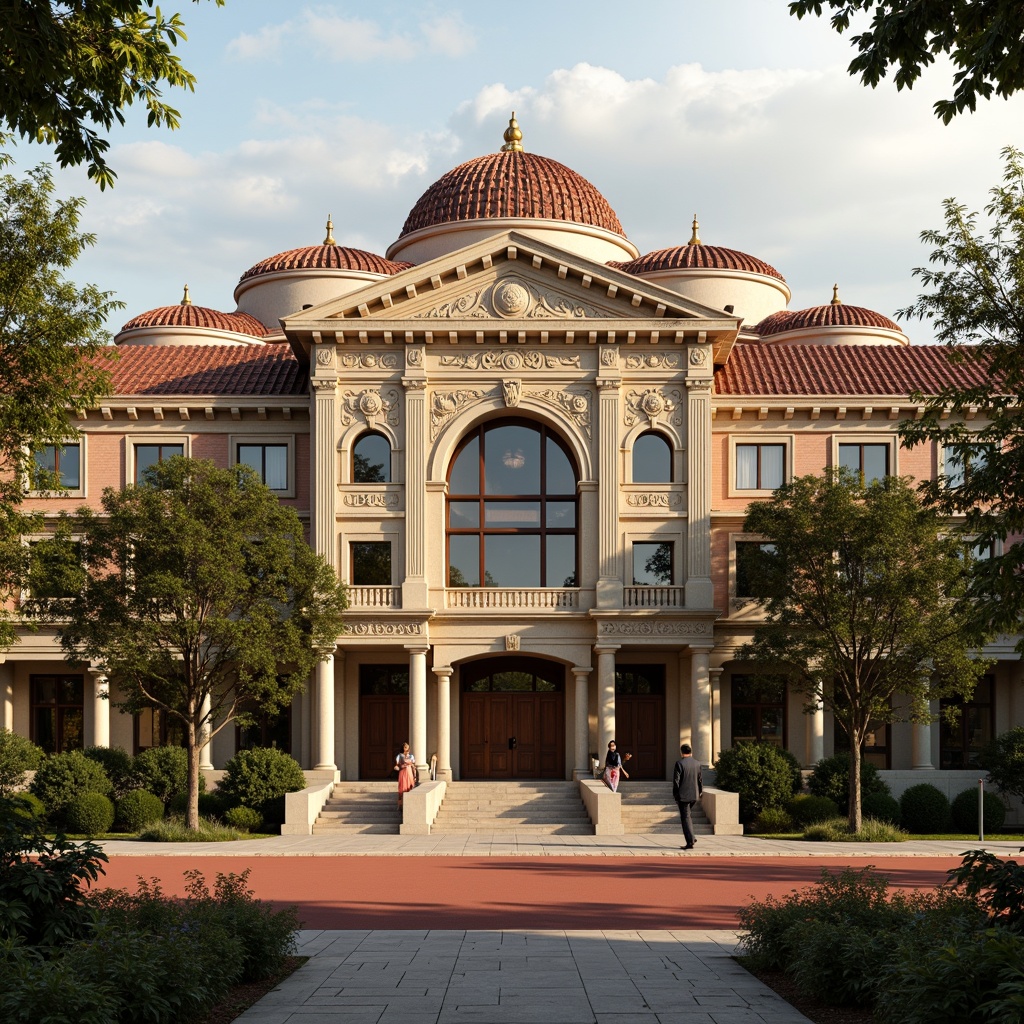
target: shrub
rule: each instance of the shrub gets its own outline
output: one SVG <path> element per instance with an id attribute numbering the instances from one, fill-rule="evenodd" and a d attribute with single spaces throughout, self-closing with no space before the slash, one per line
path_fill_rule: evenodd
<path id="1" fill-rule="evenodd" d="M 978 790 L 972 787 L 962 792 L 955 797 L 951 805 L 951 814 L 953 825 L 956 831 L 977 834 L 978 826 Z M 996 832 L 1002 828 L 1006 814 L 1006 807 L 1002 800 L 995 794 L 985 791 L 983 801 L 985 831 Z"/>
<path id="2" fill-rule="evenodd" d="M 6 729 L 0 729 L 0 796 L 7 796 L 23 783 L 25 771 L 36 770 L 42 762 L 45 755 L 42 749 L 26 738 Z"/>
<path id="3" fill-rule="evenodd" d="M 1024 727 L 1017 727 L 997 737 L 983 749 L 980 760 L 981 766 L 989 772 L 991 782 L 996 785 L 1001 793 L 1015 795 L 1024 800 Z"/>
<path id="4" fill-rule="evenodd" d="M 109 832 L 113 824 L 115 814 L 114 805 L 108 797 L 100 793 L 90 792 L 81 794 L 67 806 L 65 814 L 69 831 L 92 837 Z"/>
<path id="5" fill-rule="evenodd" d="M 243 805 L 239 805 L 226 811 L 223 819 L 225 825 L 243 832 L 259 832 L 262 824 L 262 816 L 259 811 Z"/>
<path id="6" fill-rule="evenodd" d="M 218 788 L 218 793 L 230 804 L 240 804 L 262 812 L 267 804 L 282 797 L 287 793 L 303 789 L 307 784 L 300 765 L 290 756 L 275 748 L 254 748 L 239 752 L 226 763 L 224 776 Z"/>
<path id="7" fill-rule="evenodd" d="M 786 804 L 786 809 L 797 825 L 802 826 L 819 822 L 838 817 L 840 813 L 840 809 L 831 799 L 807 794 L 799 794 Z"/>
<path id="8" fill-rule="evenodd" d="M 45 816 L 45 808 L 40 799 L 30 792 L 25 791 L 12 794 L 12 813 L 28 819 L 36 818 L 42 820 Z"/>
<path id="9" fill-rule="evenodd" d="M 795 824 L 789 813 L 784 808 L 772 807 L 763 809 L 758 815 L 752 826 L 752 831 L 756 834 L 766 834 L 789 833 L 795 831 Z"/>
<path id="10" fill-rule="evenodd" d="M 911 834 L 933 834 L 950 832 L 952 824 L 949 799 L 936 787 L 927 783 L 921 783 L 908 789 L 900 796 L 901 823 Z"/>
<path id="11" fill-rule="evenodd" d="M 722 752 L 715 766 L 717 787 L 739 793 L 740 817 L 744 823 L 752 823 L 761 811 L 769 807 L 782 807 L 799 789 L 802 782 L 799 763 L 793 755 L 770 743 L 744 743 Z"/>
<path id="12" fill-rule="evenodd" d="M 867 817 L 863 818 L 861 829 L 857 832 L 851 832 L 848 819 L 841 817 L 809 825 L 804 829 L 804 839 L 811 841 L 848 842 L 904 842 L 908 837 L 907 833 L 896 826 Z"/>
<path id="13" fill-rule="evenodd" d="M 138 778 L 138 785 L 159 797 L 166 806 L 178 793 L 187 794 L 188 778 L 187 751 L 181 747 L 153 747 L 143 751 L 135 757 L 134 762 Z M 205 777 L 200 772 L 199 787 L 201 793 L 205 788 Z"/>
<path id="14" fill-rule="evenodd" d="M 45 759 L 37 770 L 29 789 L 43 802 L 48 815 L 60 821 L 66 808 L 76 797 L 88 792 L 97 792 L 107 796 L 112 790 L 110 781 L 101 765 L 85 756 L 80 750 L 52 755 Z"/>
<path id="15" fill-rule="evenodd" d="M 956 891 L 977 902 L 993 923 L 1024 934 L 1024 868 L 1012 860 L 1004 861 L 994 855 L 981 850 L 975 850 L 965 854 L 960 867 L 949 872 L 949 885 Z"/>
<path id="16" fill-rule="evenodd" d="M 812 795 L 829 797 L 842 811 L 849 807 L 849 754 L 841 753 L 817 762 L 808 781 L 808 787 Z M 862 759 L 860 770 L 862 801 L 867 794 L 874 793 L 890 794 L 889 788 L 879 775 L 876 767 Z"/>
<path id="17" fill-rule="evenodd" d="M 890 958 L 898 940 L 898 931 L 880 932 L 873 927 L 846 925 L 838 927 L 832 922 L 813 920 L 798 927 L 794 932 L 793 943 L 794 954 L 790 972 L 801 993 L 824 1004 L 842 1006 L 864 1006 L 873 1004 L 881 970 Z"/>
<path id="18" fill-rule="evenodd" d="M 83 752 L 86 757 L 100 764 L 111 781 L 114 799 L 118 800 L 139 785 L 133 757 L 121 747 L 107 747 L 93 746 L 85 748 Z"/>
<path id="19" fill-rule="evenodd" d="M 141 832 L 138 838 L 145 841 L 164 842 L 206 842 L 233 841 L 244 837 L 244 834 L 217 822 L 201 818 L 197 830 L 188 830 L 182 817 L 172 816 L 160 821 L 155 822 Z"/>
<path id="20" fill-rule="evenodd" d="M 119 831 L 134 833 L 142 831 L 146 826 L 162 819 L 164 812 L 164 805 L 157 796 L 145 790 L 137 789 L 126 794 L 116 804 L 115 822 Z"/>
<path id="21" fill-rule="evenodd" d="M 199 795 L 198 808 L 200 816 L 208 818 L 222 818 L 227 809 L 228 805 L 219 792 L 209 793 L 200 791 Z M 167 802 L 166 811 L 168 815 L 185 817 L 188 806 L 188 797 L 187 792 L 179 792 Z"/>
<path id="22" fill-rule="evenodd" d="M 39 1024 L 42 1019 L 48 1024 L 108 1024 L 119 1019 L 117 998 L 108 985 L 96 977 L 83 976 L 75 963 L 59 955 L 46 958 L 38 950 L 22 947 L 13 947 L 5 950 L 3 965 L 4 984 L 0 988 L 0 1018 L 8 1024 Z"/>
<path id="23" fill-rule="evenodd" d="M 870 817 L 876 820 L 899 826 L 901 821 L 899 801 L 887 793 L 874 792 L 862 796 L 862 814 L 865 818 Z"/>

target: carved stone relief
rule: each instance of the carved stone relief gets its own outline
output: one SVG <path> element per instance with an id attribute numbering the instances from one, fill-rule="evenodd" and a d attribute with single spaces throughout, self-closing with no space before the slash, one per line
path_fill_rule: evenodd
<path id="1" fill-rule="evenodd" d="M 392 426 L 397 426 L 399 422 L 399 391 L 393 387 L 379 390 L 365 389 L 359 392 L 347 391 L 341 393 L 340 410 L 341 423 L 347 427 L 361 415 L 371 427 L 375 426 L 378 420 L 385 422 Z"/>
<path id="2" fill-rule="evenodd" d="M 642 492 L 626 494 L 626 506 L 637 508 L 679 508 L 682 504 L 682 498 L 681 494 L 660 492 L 659 493 Z"/>
<path id="3" fill-rule="evenodd" d="M 406 349 L 406 356 L 407 364 L 412 367 L 421 367 L 424 362 L 424 355 L 422 347 L 415 347 Z"/>
<path id="4" fill-rule="evenodd" d="M 693 366 L 698 367 L 706 365 L 707 359 L 707 354 L 703 348 L 694 348 L 690 350 L 689 357 L 689 363 Z"/>
<path id="5" fill-rule="evenodd" d="M 483 389 L 460 389 L 453 391 L 433 393 L 430 403 L 431 439 L 435 439 L 444 425 L 464 407 L 469 404 L 480 400 L 488 392 Z"/>
<path id="6" fill-rule="evenodd" d="M 455 367 L 467 369 L 475 369 L 516 371 L 524 368 L 535 369 L 567 367 L 580 368 L 580 355 L 560 356 L 549 355 L 536 352 L 513 351 L 485 351 L 441 356 L 439 362 L 441 367 Z"/>
<path id="7" fill-rule="evenodd" d="M 423 630 L 419 623 L 406 623 L 398 622 L 394 623 L 376 622 L 356 622 L 346 624 L 346 632 L 354 636 L 422 636 Z"/>
<path id="8" fill-rule="evenodd" d="M 561 319 L 600 318 L 607 315 L 595 307 L 582 304 L 565 295 L 541 289 L 516 277 L 504 277 L 486 289 L 466 293 L 454 299 L 442 303 L 425 312 L 414 314 L 412 318 L 443 319 L 472 319 L 498 317 L 508 319 Z"/>
<path id="9" fill-rule="evenodd" d="M 631 390 L 625 394 L 625 407 L 623 415 L 624 424 L 628 427 L 633 427 L 643 416 L 653 423 L 659 419 L 674 425 L 681 425 L 683 421 L 682 393 L 677 389 L 649 388 L 643 391 Z"/>
<path id="10" fill-rule="evenodd" d="M 505 647 L 506 651 L 519 651 L 521 638 L 519 634 L 510 634 L 505 636 Z"/>
<path id="11" fill-rule="evenodd" d="M 343 500 L 346 506 L 357 508 L 377 508 L 390 509 L 397 508 L 399 504 L 399 495 L 395 493 L 371 493 L 363 492 L 345 494 Z M 341 487 L 346 485 L 339 485 Z"/>
<path id="12" fill-rule="evenodd" d="M 619 621 L 604 621 L 599 626 L 598 633 L 603 636 L 706 636 L 712 632 L 711 624 L 703 621 L 686 622 L 659 620 L 647 620 L 639 621 L 621 620 Z"/>
<path id="13" fill-rule="evenodd" d="M 592 421 L 591 406 L 591 392 L 575 389 L 558 390 L 553 388 L 528 392 L 530 396 L 553 405 L 567 413 L 571 417 L 587 438 L 591 439 L 591 425 Z"/>
<path id="14" fill-rule="evenodd" d="M 602 349 L 600 359 L 602 366 L 609 367 L 615 366 L 617 363 L 617 353 L 614 347 L 607 347 Z"/>
<path id="15" fill-rule="evenodd" d="M 519 405 L 522 395 L 522 381 L 518 379 L 507 379 L 502 382 L 503 397 L 506 407 L 510 408 L 514 408 Z"/>
<path id="16" fill-rule="evenodd" d="M 318 347 L 316 354 L 316 361 L 319 366 L 327 366 L 331 365 L 333 358 L 333 348 L 324 346 L 326 347 Z"/>
<path id="17" fill-rule="evenodd" d="M 375 369 L 385 369 L 389 370 L 398 368 L 398 357 L 393 354 L 379 354 L 370 352 L 358 353 L 345 352 L 340 355 L 339 362 L 344 368 Z"/>
<path id="18" fill-rule="evenodd" d="M 625 357 L 625 367 L 630 370 L 647 369 L 662 369 L 671 370 L 678 369 L 681 364 L 680 355 L 673 353 L 654 353 L 631 353 Z"/>

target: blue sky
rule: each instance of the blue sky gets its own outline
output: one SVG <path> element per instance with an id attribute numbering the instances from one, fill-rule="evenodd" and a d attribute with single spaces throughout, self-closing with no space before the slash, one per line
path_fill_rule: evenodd
<path id="1" fill-rule="evenodd" d="M 912 92 L 898 93 L 890 83 L 869 91 L 844 72 L 853 51 L 820 20 L 790 18 L 785 0 L 635 0 L 631 3 L 523 0 L 514 4 L 286 3 L 275 0 L 229 0 L 225 8 L 171 1 L 164 9 L 181 9 L 190 39 L 179 46 L 184 63 L 199 78 L 196 93 L 167 96 L 182 112 L 183 128 L 175 133 L 146 129 L 143 111 L 128 111 L 128 125 L 113 135 L 110 161 L 119 176 L 115 189 L 101 194 L 79 168 L 58 173 L 59 191 L 88 197 L 85 224 L 99 239 L 74 276 L 116 292 L 127 306 L 110 328 L 149 308 L 177 302 L 187 281 L 195 303 L 231 311 L 233 287 L 248 266 L 279 251 L 322 241 L 329 211 L 340 243 L 382 253 L 397 236 L 408 211 L 430 183 L 461 161 L 498 148 L 511 109 L 516 109 L 526 148 L 568 164 L 601 189 L 641 252 L 685 242 L 696 211 L 704 241 L 745 251 L 777 266 L 793 290 L 792 309 L 828 302 L 834 280 L 844 301 L 892 315 L 919 291 L 910 271 L 928 258 L 918 233 L 941 224 L 941 200 L 951 195 L 978 209 L 1001 172 L 1000 148 L 1024 143 L 1024 97 L 982 103 L 978 112 L 942 126 L 930 105 L 948 92 L 949 68 L 933 68 Z M 50 157 L 44 147 L 20 145 L 15 152 L 22 168 Z M 908 326 L 913 340 L 928 341 L 928 327 Z"/>

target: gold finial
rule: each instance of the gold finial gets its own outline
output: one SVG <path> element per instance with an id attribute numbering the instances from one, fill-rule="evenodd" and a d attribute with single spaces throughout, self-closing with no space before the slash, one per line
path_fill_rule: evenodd
<path id="1" fill-rule="evenodd" d="M 522 140 L 523 136 L 513 111 L 508 126 L 503 135 L 505 144 L 501 148 L 501 152 L 523 152 Z"/>
<path id="2" fill-rule="evenodd" d="M 322 245 L 337 245 L 336 241 L 333 235 L 333 226 L 332 215 L 329 213 L 326 228 L 327 234 Z"/>
<path id="3" fill-rule="evenodd" d="M 701 245 L 702 243 L 699 234 L 699 226 L 696 214 L 694 214 L 692 225 L 692 233 L 688 245 Z"/>
<path id="4" fill-rule="evenodd" d="M 189 287 L 186 282 L 184 289 L 183 296 L 180 303 L 182 306 L 192 305 L 192 301 L 190 296 Z"/>
<path id="5" fill-rule="evenodd" d="M 830 305 L 841 305 L 842 302 L 838 295 L 838 284 L 836 283 L 833 287 L 833 295 Z"/>

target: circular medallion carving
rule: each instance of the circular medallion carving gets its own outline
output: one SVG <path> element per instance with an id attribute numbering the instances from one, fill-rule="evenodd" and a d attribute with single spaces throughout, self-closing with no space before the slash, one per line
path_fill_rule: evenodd
<path id="1" fill-rule="evenodd" d="M 383 405 L 380 395 L 375 392 L 367 391 L 362 393 L 359 399 L 359 410 L 366 416 L 376 416 L 381 412 Z"/>
<path id="2" fill-rule="evenodd" d="M 652 391 L 647 391 L 643 396 L 640 404 L 644 412 L 649 416 L 657 416 L 665 409 L 665 402 L 662 396 L 657 393 Z"/>
<path id="3" fill-rule="evenodd" d="M 527 288 L 522 283 L 512 280 L 507 280 L 497 284 L 492 293 L 492 301 L 496 312 L 500 315 L 507 317 L 513 317 L 525 314 L 530 307 L 530 294 Z"/>

